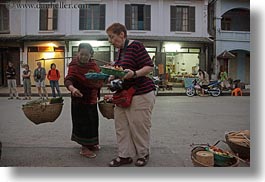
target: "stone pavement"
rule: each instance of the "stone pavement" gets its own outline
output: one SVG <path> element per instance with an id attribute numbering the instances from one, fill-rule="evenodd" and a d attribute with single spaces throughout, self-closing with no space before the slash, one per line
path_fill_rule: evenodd
<path id="1" fill-rule="evenodd" d="M 3 153 L 3 158 L 2 163 L 0 160 L 0 166 L 19 167 L 56 167 L 108 167 L 108 162 L 117 155 L 115 146 L 102 146 L 100 152 L 96 152 L 98 157 L 89 159 L 77 154 L 80 152 L 78 147 L 73 148 L 61 147 L 19 147 L 21 148 L 14 147 L 10 147 L 4 148 Z M 185 166 L 181 158 L 177 155 L 173 153 L 168 148 L 156 147 L 152 147 L 152 156 L 150 157 L 150 161 L 146 167 L 168 167 Z M 134 164 L 125 165 L 122 167 L 134 167 Z"/>
<path id="2" fill-rule="evenodd" d="M 250 97 L 232 97 L 228 96 L 216 97 L 180 97 L 165 96 L 161 97 L 157 97 L 152 119 L 151 138 L 151 153 L 150 160 L 146 167 L 192 167 L 193 165 L 189 155 L 192 148 L 190 144 L 195 143 L 199 144 L 204 143 L 214 144 L 219 140 L 224 139 L 224 132 L 250 129 Z M 55 122 L 36 125 L 29 121 L 24 114 L 21 107 L 26 101 L 22 100 L 9 100 L 4 97 L 0 97 L 0 111 L 1 115 L 0 126 L 0 139 L 3 145 L 2 154 L 2 158 L 0 161 L 0 166 L 4 166 L 53 167 L 64 167 L 68 166 L 75 167 L 107 167 L 108 162 L 116 156 L 117 149 L 114 122 L 115 121 L 104 118 L 99 113 L 100 124 L 99 128 L 101 149 L 98 153 L 97 157 L 93 159 L 88 159 L 79 155 L 79 145 L 71 141 L 71 129 L 70 98 L 65 96 L 63 109 L 61 114 Z M 134 167 L 133 163 L 125 167 Z M 219 147 L 227 147 L 223 143 Z M 247 166 L 241 163 L 240 166 Z"/>

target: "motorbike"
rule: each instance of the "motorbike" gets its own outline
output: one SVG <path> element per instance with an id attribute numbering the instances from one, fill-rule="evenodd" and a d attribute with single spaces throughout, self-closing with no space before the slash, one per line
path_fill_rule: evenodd
<path id="1" fill-rule="evenodd" d="M 161 82 L 158 76 L 154 76 L 153 78 L 152 76 L 152 79 L 155 85 L 155 90 L 154 91 L 156 97 L 158 95 L 159 87 L 159 83 Z"/>
<path id="2" fill-rule="evenodd" d="M 202 86 L 198 84 L 198 80 L 196 79 L 194 79 L 191 86 L 186 89 L 186 95 L 190 97 L 197 95 L 197 91 L 202 89 L 202 88 L 204 89 L 204 93 L 207 94 L 208 94 L 215 97 L 219 96 L 221 94 L 220 83 L 222 83 L 218 80 L 210 82 L 208 85 L 202 87 Z"/>

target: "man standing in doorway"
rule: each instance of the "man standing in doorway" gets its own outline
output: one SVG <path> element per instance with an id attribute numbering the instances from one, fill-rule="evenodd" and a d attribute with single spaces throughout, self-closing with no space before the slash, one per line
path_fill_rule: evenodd
<path id="1" fill-rule="evenodd" d="M 13 94 L 15 95 L 16 99 L 20 99 L 18 95 L 16 80 L 16 71 L 14 67 L 13 68 L 13 64 L 12 62 L 8 62 L 8 64 L 6 72 L 7 81 L 9 92 L 10 97 L 7 99 L 13 99 Z"/>
<path id="2" fill-rule="evenodd" d="M 41 99 L 42 98 L 43 98 L 41 90 L 41 87 L 43 91 L 43 95 L 44 93 L 46 97 L 48 100 L 48 94 L 46 90 L 45 85 L 46 72 L 45 68 L 41 67 L 41 62 L 37 62 L 37 67 L 34 71 L 34 79 L 36 84 L 37 90 L 38 88 L 38 93 Z"/>

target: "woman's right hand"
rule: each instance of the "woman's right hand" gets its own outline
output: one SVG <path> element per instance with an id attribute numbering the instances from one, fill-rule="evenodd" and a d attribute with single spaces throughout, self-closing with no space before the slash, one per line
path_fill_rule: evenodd
<path id="1" fill-rule="evenodd" d="M 115 76 L 114 75 L 110 75 L 108 78 L 108 82 L 109 82 L 115 79 Z"/>
<path id="2" fill-rule="evenodd" d="M 70 86 L 71 88 L 70 89 L 72 96 L 77 97 L 83 97 L 83 94 L 76 88 L 72 86 Z"/>

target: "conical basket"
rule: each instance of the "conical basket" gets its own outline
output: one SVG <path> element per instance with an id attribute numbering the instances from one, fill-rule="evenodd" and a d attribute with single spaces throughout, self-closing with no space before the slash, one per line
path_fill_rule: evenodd
<path id="1" fill-rule="evenodd" d="M 107 118 L 108 119 L 114 119 L 114 109 L 115 105 L 113 103 L 109 103 L 102 100 L 103 101 L 99 101 L 98 104 L 99 109 L 103 117 Z"/>
<path id="2" fill-rule="evenodd" d="M 50 122 L 54 122 L 59 116 L 62 110 L 63 104 L 64 103 L 57 103 L 53 104 L 41 104 L 29 106 L 23 106 L 23 108 L 22 109 L 26 117 L 31 121 L 36 124 L 38 124 Z"/>

